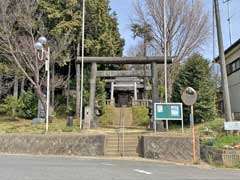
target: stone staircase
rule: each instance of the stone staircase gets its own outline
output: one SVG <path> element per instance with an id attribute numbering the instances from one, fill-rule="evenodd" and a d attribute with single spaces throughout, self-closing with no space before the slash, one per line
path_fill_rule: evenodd
<path id="1" fill-rule="evenodd" d="M 121 133 L 109 134 L 107 135 L 106 142 L 105 156 L 110 156 L 114 157 L 119 156 L 124 156 L 129 157 L 129 156 L 133 157 L 137 157 L 141 155 L 141 154 L 139 151 L 139 140 L 140 134 L 132 133 L 125 133 L 124 135 L 120 132 Z"/>
<path id="2" fill-rule="evenodd" d="M 139 141 L 140 133 L 131 133 L 129 132 L 125 133 L 124 130 L 126 128 L 132 127 L 133 123 L 133 119 L 132 108 L 124 107 L 119 108 L 115 107 L 114 110 L 113 117 L 114 115 L 114 120 L 113 125 L 115 129 L 116 127 L 116 132 L 107 135 L 106 140 L 105 156 L 109 156 L 113 157 L 124 156 L 138 157 L 140 155 L 139 150 Z"/>
<path id="3" fill-rule="evenodd" d="M 114 120 L 113 125 L 118 128 L 123 126 L 124 124 L 124 127 L 131 127 L 133 124 L 133 119 L 132 108 L 124 107 L 119 108 L 115 107 L 114 110 Z"/>

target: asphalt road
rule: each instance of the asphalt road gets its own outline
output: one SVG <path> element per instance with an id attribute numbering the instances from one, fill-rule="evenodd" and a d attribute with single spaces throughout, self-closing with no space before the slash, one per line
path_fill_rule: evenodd
<path id="1" fill-rule="evenodd" d="M 53 157 L 40 157 L 24 156 L 0 155 L 0 180 L 226 180 L 240 180 L 240 170 L 222 169 L 210 169 L 165 163 L 153 162 L 122 160 L 85 159 L 75 158 Z"/>

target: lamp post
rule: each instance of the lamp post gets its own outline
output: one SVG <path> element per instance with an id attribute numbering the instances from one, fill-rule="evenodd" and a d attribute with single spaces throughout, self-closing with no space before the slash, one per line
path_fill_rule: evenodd
<path id="1" fill-rule="evenodd" d="M 40 61 L 41 59 L 41 61 L 45 59 L 45 70 L 47 73 L 47 92 L 46 109 L 46 118 L 45 116 L 46 122 L 46 132 L 48 132 L 49 116 L 49 112 L 50 94 L 50 47 L 45 47 L 47 44 L 47 39 L 43 36 L 38 39 L 38 41 L 34 44 L 34 48 L 35 48 L 37 52 L 37 56 Z"/>

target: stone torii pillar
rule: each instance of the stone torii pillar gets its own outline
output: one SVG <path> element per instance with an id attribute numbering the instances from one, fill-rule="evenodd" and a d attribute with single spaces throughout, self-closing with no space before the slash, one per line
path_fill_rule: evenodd
<path id="1" fill-rule="evenodd" d="M 114 97 L 114 82 L 111 82 L 111 95 L 110 100 L 111 100 L 110 104 L 113 105 L 115 104 Z"/>
<path id="2" fill-rule="evenodd" d="M 94 123 L 93 120 L 94 120 L 95 112 L 95 101 L 96 85 L 96 78 L 97 70 L 97 66 L 96 62 L 92 62 L 94 63 L 91 63 L 91 69 L 90 82 L 90 86 L 89 103 L 89 113 L 90 117 L 89 121 L 85 122 L 84 123 L 84 129 L 90 129 L 92 124 Z"/>
<path id="3" fill-rule="evenodd" d="M 137 101 L 137 82 L 134 82 L 134 100 Z"/>
<path id="4" fill-rule="evenodd" d="M 158 70 L 156 62 L 152 62 L 151 66 L 152 70 L 152 121 L 154 124 L 154 103 L 159 103 L 160 99 L 159 97 L 158 82 Z"/>

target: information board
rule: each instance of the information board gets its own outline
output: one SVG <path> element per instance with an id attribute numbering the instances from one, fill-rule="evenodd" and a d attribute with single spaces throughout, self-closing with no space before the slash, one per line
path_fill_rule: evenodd
<path id="1" fill-rule="evenodd" d="M 155 115 L 155 120 L 182 120 L 183 118 L 183 116 L 182 103 L 155 103 L 154 107 L 155 109 L 154 113 Z"/>
<path id="2" fill-rule="evenodd" d="M 168 131 L 168 121 L 171 120 L 180 120 L 182 124 L 182 133 L 183 131 L 183 110 L 182 103 L 155 103 L 154 106 L 154 118 L 155 126 L 154 124 L 155 131 L 156 133 L 156 121 L 162 121 L 160 120 L 166 121 L 166 127 Z"/>

